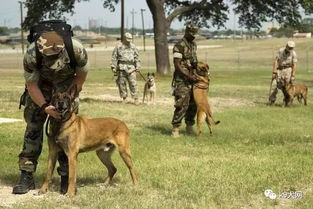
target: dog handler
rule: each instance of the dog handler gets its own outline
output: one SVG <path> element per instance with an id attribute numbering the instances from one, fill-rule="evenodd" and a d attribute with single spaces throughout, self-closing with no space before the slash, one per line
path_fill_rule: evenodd
<path id="1" fill-rule="evenodd" d="M 187 134 L 195 134 L 193 127 L 195 123 L 195 118 L 197 110 L 193 95 L 193 84 L 198 80 L 193 73 L 193 69 L 196 68 L 198 62 L 196 52 L 197 46 L 194 40 L 198 30 L 198 28 L 192 24 L 188 24 L 185 29 L 185 33 L 183 39 L 176 44 L 173 49 L 173 54 L 175 71 L 173 80 L 172 85 L 174 88 L 173 96 L 175 97 L 175 109 L 172 121 L 172 127 L 173 125 L 172 134 L 173 137 L 179 137 L 179 128 L 181 124 L 182 119 L 185 118 L 186 128 Z"/>
<path id="2" fill-rule="evenodd" d="M 295 42 L 293 41 L 288 41 L 285 47 L 284 47 L 280 49 L 276 58 L 273 64 L 272 79 L 272 80 L 269 99 L 269 104 L 271 105 L 275 103 L 277 92 L 278 94 L 278 89 L 281 89 L 284 95 L 284 101 L 286 100 L 288 96 L 285 91 L 285 86 L 290 83 L 292 84 L 294 82 L 295 78 L 296 67 L 297 61 L 297 56 L 295 50 L 294 52 Z"/>
<path id="3" fill-rule="evenodd" d="M 124 38 L 121 43 L 118 44 L 113 51 L 112 55 L 111 64 L 111 69 L 114 74 L 117 74 L 117 83 L 119 90 L 120 97 L 123 99 L 123 102 L 126 102 L 127 94 L 127 82 L 128 82 L 131 95 L 134 100 L 134 104 L 139 104 L 138 97 L 138 93 L 136 77 L 136 72 L 139 72 L 141 66 L 140 63 L 139 54 L 138 50 L 135 45 L 131 42 L 133 38 L 130 33 L 125 33 Z"/>
<path id="4" fill-rule="evenodd" d="M 87 75 L 87 53 L 79 41 L 72 39 L 73 48 L 76 65 L 73 69 L 70 64 L 69 54 L 66 49 L 63 37 L 54 31 L 50 31 L 42 34 L 36 41 L 29 45 L 28 49 L 24 57 L 24 74 L 27 90 L 25 97 L 25 101 L 24 118 L 27 124 L 26 130 L 24 136 L 24 144 L 21 152 L 19 155 L 19 168 L 21 172 L 19 182 L 13 188 L 13 194 L 22 194 L 26 193 L 30 190 L 35 188 L 33 174 L 36 170 L 38 159 L 41 153 L 43 141 L 43 128 L 47 115 L 59 119 L 61 115 L 55 111 L 55 107 L 49 104 L 53 89 L 64 91 L 68 89 L 71 85 L 76 84 L 80 92 Z M 58 159 L 60 166 L 57 170 L 61 178 L 61 193 L 65 194 L 67 189 L 68 179 L 68 159 L 63 151 L 58 154 Z M 38 69 L 36 54 L 36 43 L 39 51 L 42 56 L 42 67 Z"/>

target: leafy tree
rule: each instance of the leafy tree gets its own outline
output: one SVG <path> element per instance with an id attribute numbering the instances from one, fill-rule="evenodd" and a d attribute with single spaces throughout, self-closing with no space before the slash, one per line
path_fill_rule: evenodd
<path id="1" fill-rule="evenodd" d="M 295 30 L 293 27 L 287 26 L 283 26 L 279 28 L 272 28 L 269 33 L 270 34 L 274 37 L 279 37 L 277 38 L 286 37 L 292 37 L 293 34 Z"/>
<path id="2" fill-rule="evenodd" d="M 9 33 L 9 29 L 6 27 L 0 27 L 0 35 L 8 35 Z"/>
<path id="3" fill-rule="evenodd" d="M 77 25 L 75 25 L 75 27 L 74 25 L 72 29 L 75 31 L 80 30 L 78 31 L 82 31 L 83 30 L 81 26 Z"/>
<path id="4" fill-rule="evenodd" d="M 301 19 L 301 15 L 300 11 L 302 10 L 307 14 L 313 13 L 313 0 L 265 0 L 261 1 L 253 0 L 166 0 L 145 0 L 152 14 L 154 23 L 155 45 L 155 52 L 157 68 L 157 73 L 166 74 L 170 72 L 169 63 L 169 55 L 167 39 L 167 33 L 174 18 L 191 22 L 193 22 L 203 27 L 209 27 L 213 26 L 222 27 L 228 19 L 229 8 L 232 8 L 239 18 L 239 24 L 247 29 L 260 29 L 262 22 L 271 21 L 275 20 L 279 23 L 283 23 L 292 26 L 298 25 Z M 65 12 L 73 12 L 74 5 L 75 1 L 90 1 L 88 0 L 26 0 L 26 4 L 28 11 L 25 23 L 25 27 L 29 26 L 44 18 L 59 18 Z M 103 6 L 113 11 L 120 0 L 103 0 Z"/>

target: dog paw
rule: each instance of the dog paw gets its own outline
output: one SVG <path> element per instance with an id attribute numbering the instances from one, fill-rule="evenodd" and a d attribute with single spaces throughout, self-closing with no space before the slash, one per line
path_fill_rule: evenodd
<path id="1" fill-rule="evenodd" d="M 75 192 L 68 192 L 64 195 L 67 197 L 71 198 L 75 196 Z"/>
<path id="2" fill-rule="evenodd" d="M 47 193 L 48 189 L 47 188 L 43 188 L 39 190 L 37 194 L 38 195 L 42 195 Z"/>

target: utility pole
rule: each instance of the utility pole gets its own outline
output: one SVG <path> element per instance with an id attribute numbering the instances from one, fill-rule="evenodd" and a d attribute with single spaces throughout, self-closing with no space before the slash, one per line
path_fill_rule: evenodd
<path id="1" fill-rule="evenodd" d="M 121 41 L 123 41 L 124 33 L 124 0 L 121 0 Z"/>
<path id="2" fill-rule="evenodd" d="M 21 1 L 19 1 L 20 6 L 20 10 L 21 24 L 21 42 L 22 50 L 22 54 L 24 54 L 24 40 L 23 25 L 23 2 Z"/>
<path id="3" fill-rule="evenodd" d="M 145 35 L 144 22 L 143 11 L 144 13 L 145 9 L 141 9 L 142 24 L 142 28 L 143 38 L 143 46 L 145 52 Z"/>
<path id="4" fill-rule="evenodd" d="M 126 29 L 129 29 L 129 19 L 127 15 L 126 18 Z"/>
<path id="5" fill-rule="evenodd" d="M 233 40 L 237 39 L 236 38 L 236 15 L 234 11 L 234 20 L 233 33 Z"/>
<path id="6" fill-rule="evenodd" d="M 131 12 L 132 16 L 132 36 L 134 36 L 134 13 L 135 15 L 136 13 L 133 8 Z M 133 37 L 132 41 L 134 41 L 134 37 Z"/>

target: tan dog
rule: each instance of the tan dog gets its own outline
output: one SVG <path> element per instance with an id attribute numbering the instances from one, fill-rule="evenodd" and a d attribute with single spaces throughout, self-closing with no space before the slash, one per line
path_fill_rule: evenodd
<path id="1" fill-rule="evenodd" d="M 152 74 L 148 73 L 147 76 L 147 80 L 144 87 L 143 102 L 142 100 L 143 104 L 145 102 L 145 98 L 147 98 L 147 104 L 151 104 L 149 103 L 155 104 L 156 87 L 155 80 L 155 75 L 153 72 Z"/>
<path id="2" fill-rule="evenodd" d="M 49 152 L 48 161 L 48 169 L 45 181 L 40 190 L 39 193 L 46 193 L 54 170 L 57 158 L 57 153 L 62 149 L 67 155 L 69 162 L 69 174 L 67 196 L 71 196 L 75 195 L 77 157 L 80 152 L 95 150 L 99 158 L 108 170 L 108 175 L 106 178 L 105 183 L 109 184 L 117 170 L 111 160 L 111 156 L 115 148 L 117 148 L 121 157 L 127 166 L 130 172 L 133 184 L 137 183 L 136 175 L 132 160 L 130 151 L 129 130 L 124 122 L 114 118 L 100 118 L 90 119 L 76 115 L 73 111 L 72 105 L 77 93 L 76 86 L 67 92 L 61 93 L 55 93 L 52 98 L 52 103 L 58 112 L 63 113 L 62 121 L 51 120 L 51 127 L 59 125 L 59 132 L 54 136 L 48 137 Z M 53 131 L 51 128 L 49 132 Z"/>
<path id="3" fill-rule="evenodd" d="M 198 82 L 194 84 L 193 89 L 193 93 L 195 102 L 197 106 L 197 124 L 198 134 L 201 135 L 202 131 L 202 124 L 205 119 L 210 131 L 210 135 L 211 133 L 212 135 L 211 124 L 215 125 L 219 123 L 220 123 L 220 121 L 216 121 L 216 122 L 213 120 L 211 108 L 208 99 L 207 92 L 208 94 L 209 82 L 209 67 L 206 63 L 200 62 L 198 62 L 197 68 L 194 72 L 195 76 L 200 80 Z"/>
<path id="4" fill-rule="evenodd" d="M 285 106 L 288 106 L 288 104 L 292 104 L 294 99 L 294 97 L 298 97 L 297 98 L 300 104 L 301 102 L 302 104 L 302 98 L 304 101 L 304 105 L 307 105 L 307 101 L 308 87 L 306 85 L 302 84 L 288 84 L 286 87 L 286 94 L 288 95 L 288 99 L 285 99 Z"/>

